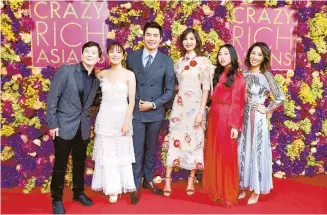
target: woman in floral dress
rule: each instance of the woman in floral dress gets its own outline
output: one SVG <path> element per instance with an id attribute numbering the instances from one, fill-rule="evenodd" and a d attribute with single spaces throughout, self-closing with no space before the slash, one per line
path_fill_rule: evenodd
<path id="1" fill-rule="evenodd" d="M 194 182 L 196 170 L 202 170 L 204 166 L 203 157 L 204 137 L 204 133 L 206 122 L 206 116 L 205 112 L 206 104 L 212 83 L 212 79 L 215 67 L 211 63 L 209 59 L 199 55 L 202 43 L 198 32 L 191 28 L 187 28 L 180 37 L 181 49 L 183 57 L 178 60 L 175 65 L 175 70 L 178 82 L 178 93 L 175 98 L 170 118 L 169 133 L 169 147 L 167 157 L 166 182 L 163 195 L 170 196 L 171 192 L 171 175 L 173 167 L 178 167 L 192 171 L 188 179 L 187 194 L 194 195 Z"/>
<path id="2" fill-rule="evenodd" d="M 242 134 L 239 140 L 238 149 L 239 170 L 240 186 L 242 190 L 239 196 L 239 199 L 245 198 L 246 194 L 244 190 L 248 189 L 253 192 L 247 203 L 252 204 L 257 203 L 260 194 L 268 194 L 273 187 L 272 176 L 272 156 L 270 139 L 268 126 L 267 113 L 271 112 L 281 105 L 285 97 L 283 93 L 276 83 L 272 74 L 268 70 L 271 60 L 271 52 L 267 44 L 261 42 L 257 42 L 250 47 L 246 55 L 245 64 L 250 70 L 242 72 L 247 82 L 247 93 L 244 120 L 244 124 Z M 274 97 L 274 101 L 270 103 L 268 107 L 265 107 L 264 103 L 268 93 L 272 93 Z"/>

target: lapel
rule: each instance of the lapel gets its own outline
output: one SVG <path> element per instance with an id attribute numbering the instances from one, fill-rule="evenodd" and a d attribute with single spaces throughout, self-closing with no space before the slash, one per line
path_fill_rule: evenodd
<path id="1" fill-rule="evenodd" d="M 78 90 L 78 85 L 82 84 L 82 78 L 81 73 L 80 66 L 79 64 L 75 64 L 74 79 L 75 80 L 74 84 L 73 89 L 75 93 L 77 95 L 72 98 L 76 98 L 79 100 L 75 103 L 78 103 L 81 109 L 83 105 L 82 104 L 81 98 L 80 98 Z"/>
<path id="2" fill-rule="evenodd" d="M 87 104 L 91 102 L 92 104 L 93 100 L 92 102 L 91 98 L 94 98 L 94 94 L 95 94 L 98 87 L 98 81 L 96 76 L 95 76 L 92 84 L 92 88 L 90 94 L 89 92 L 88 98 L 87 98 L 85 103 L 84 106 L 88 107 Z"/>
<path id="3" fill-rule="evenodd" d="M 144 73 L 146 73 L 144 78 L 144 82 L 151 78 L 155 73 L 161 66 L 163 62 L 162 60 L 162 56 L 161 56 L 162 54 L 158 51 L 149 69 L 150 70 Z"/>
<path id="4" fill-rule="evenodd" d="M 144 49 L 140 50 L 137 56 L 136 62 L 137 70 L 138 71 L 136 75 L 138 76 L 137 81 L 142 84 L 144 83 L 145 73 L 145 71 L 142 60 L 143 50 Z"/>

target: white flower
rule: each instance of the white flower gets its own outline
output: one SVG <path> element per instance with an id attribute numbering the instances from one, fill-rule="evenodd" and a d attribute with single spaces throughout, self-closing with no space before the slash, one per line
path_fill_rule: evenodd
<path id="1" fill-rule="evenodd" d="M 203 11 L 206 16 L 210 14 L 211 10 L 209 6 L 207 5 L 203 5 L 202 10 L 203 8 Z"/>
<path id="2" fill-rule="evenodd" d="M 288 78 L 289 76 L 290 78 L 294 76 L 294 71 L 292 70 L 288 70 L 286 74 Z"/>
<path id="3" fill-rule="evenodd" d="M 317 151 L 315 147 L 312 147 L 311 150 L 312 153 L 316 153 Z"/>
<path id="4" fill-rule="evenodd" d="M 27 33 L 19 33 L 23 42 L 28 43 L 30 43 L 32 38 L 31 34 Z"/>
<path id="5" fill-rule="evenodd" d="M 275 162 L 279 165 L 281 165 L 281 161 L 279 160 L 278 160 Z"/>
<path id="6" fill-rule="evenodd" d="M 162 182 L 162 178 L 159 176 L 157 176 L 153 179 L 153 183 L 157 184 Z"/>
<path id="7" fill-rule="evenodd" d="M 41 144 L 41 140 L 37 139 L 33 140 L 33 143 L 38 146 L 42 145 Z"/>
<path id="8" fill-rule="evenodd" d="M 274 177 L 278 178 L 282 179 L 280 178 L 284 178 L 285 173 L 280 171 L 276 172 L 274 175 Z"/>

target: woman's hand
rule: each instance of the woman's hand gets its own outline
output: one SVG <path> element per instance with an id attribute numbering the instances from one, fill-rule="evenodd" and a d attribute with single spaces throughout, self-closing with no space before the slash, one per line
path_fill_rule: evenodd
<path id="1" fill-rule="evenodd" d="M 122 135 L 125 136 L 128 134 L 129 130 L 129 124 L 128 123 L 124 123 L 121 129 Z"/>
<path id="2" fill-rule="evenodd" d="M 238 130 L 234 128 L 232 128 L 231 131 L 231 139 L 236 139 L 238 136 Z"/>
<path id="3" fill-rule="evenodd" d="M 266 107 L 264 105 L 257 103 L 252 107 L 255 109 L 255 110 L 263 114 L 266 114 L 268 112 Z"/>
<path id="4" fill-rule="evenodd" d="M 201 124 L 203 119 L 203 115 L 200 113 L 198 113 L 195 119 L 194 126 L 195 127 L 199 127 Z"/>

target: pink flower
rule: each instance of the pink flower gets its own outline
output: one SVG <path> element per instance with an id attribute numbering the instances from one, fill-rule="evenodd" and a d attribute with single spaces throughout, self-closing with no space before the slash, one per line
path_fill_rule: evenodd
<path id="1" fill-rule="evenodd" d="M 177 101 L 178 106 L 179 105 L 183 105 L 182 97 L 180 96 L 178 96 Z"/>
<path id="2" fill-rule="evenodd" d="M 179 148 L 180 144 L 180 140 L 176 139 L 177 140 L 174 140 L 173 144 L 175 148 Z"/>
<path id="3" fill-rule="evenodd" d="M 189 143 L 191 142 L 191 139 L 189 135 L 187 134 L 186 133 L 185 140 L 188 144 Z"/>

